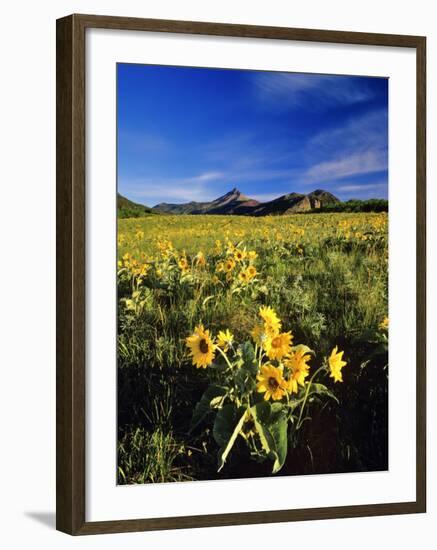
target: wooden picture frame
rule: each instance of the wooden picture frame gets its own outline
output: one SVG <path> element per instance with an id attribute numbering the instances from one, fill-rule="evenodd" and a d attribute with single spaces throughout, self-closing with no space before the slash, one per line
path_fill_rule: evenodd
<path id="1" fill-rule="evenodd" d="M 144 19 L 88 15 L 71 15 L 57 21 L 57 200 L 57 423 L 57 530 L 73 535 L 264 523 L 415 513 L 426 511 L 426 331 L 425 289 L 426 281 L 426 77 L 426 41 L 425 37 L 396 35 L 196 22 Z M 85 221 L 86 196 L 85 187 L 85 31 L 90 28 L 130 30 L 135 31 L 255 38 L 409 48 L 416 51 L 417 119 L 416 159 L 417 173 L 416 185 L 417 195 L 417 300 L 416 475 L 416 499 L 411 502 L 252 512 L 207 515 L 90 522 L 86 521 L 86 479 L 85 456 L 86 405 L 85 392 L 85 320 L 86 316 L 85 273 L 86 244 Z"/>

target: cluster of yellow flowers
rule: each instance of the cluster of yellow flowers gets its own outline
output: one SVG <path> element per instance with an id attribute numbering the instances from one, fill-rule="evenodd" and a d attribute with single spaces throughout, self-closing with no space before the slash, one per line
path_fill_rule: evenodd
<path id="1" fill-rule="evenodd" d="M 259 219 L 255 225 L 250 217 L 240 216 L 161 216 L 153 216 L 142 219 L 124 219 L 119 221 L 118 245 L 119 255 L 119 268 L 135 276 L 153 273 L 160 280 L 175 265 L 184 277 L 196 272 L 210 278 L 214 285 L 248 286 L 259 279 L 258 274 L 259 269 L 254 262 L 257 256 L 255 249 L 281 249 L 281 254 L 288 253 L 304 259 L 308 245 L 312 246 L 329 238 L 359 242 L 367 241 L 370 245 L 387 237 L 387 213 L 371 214 L 346 214 L 268 217 Z M 240 243 L 244 239 L 247 249 Z"/>
<path id="2" fill-rule="evenodd" d="M 167 239 L 161 239 L 163 240 L 158 240 L 156 244 L 158 249 L 162 252 L 165 252 L 172 251 L 174 247 L 172 241 Z"/>
<path id="3" fill-rule="evenodd" d="M 152 216 L 139 219 L 120 219 L 119 224 L 118 243 L 122 254 L 137 247 L 151 254 L 157 246 L 164 251 L 169 241 L 179 248 L 188 246 L 190 255 L 196 252 L 193 247 L 203 243 L 204 247 L 218 255 L 226 245 L 227 240 L 238 242 L 242 240 L 253 244 L 262 240 L 265 245 L 284 241 L 296 244 L 313 244 L 331 237 L 358 241 L 387 236 L 388 218 L 387 213 L 380 213 L 352 214 L 308 214 L 304 216 L 278 216 L 258 218 L 255 225 L 251 216 Z"/>
<path id="4" fill-rule="evenodd" d="M 246 250 L 240 242 L 240 247 L 235 246 L 230 240 L 224 242 L 216 239 L 214 251 L 215 255 L 207 257 L 202 250 L 189 256 L 185 250 L 179 250 L 175 248 L 172 241 L 168 239 L 162 238 L 156 240 L 156 252 L 154 256 L 148 256 L 137 249 L 133 253 L 125 252 L 118 261 L 118 268 L 129 276 L 136 278 L 144 277 L 151 273 L 160 280 L 170 273 L 175 273 L 174 267 L 184 276 L 192 276 L 192 280 L 209 279 L 215 285 L 246 285 L 256 280 L 258 273 L 254 263 L 258 255 L 255 250 Z M 119 234 L 119 242 L 125 242 L 124 234 Z M 144 238 L 144 232 L 137 231 L 138 238 Z"/>
<path id="5" fill-rule="evenodd" d="M 235 274 L 238 274 L 238 279 L 241 283 L 246 284 L 253 280 L 258 273 L 256 267 L 254 266 L 254 262 L 257 257 L 257 252 L 254 250 L 247 251 L 246 249 L 235 247 L 232 242 L 228 240 L 226 247 L 225 257 L 219 260 L 216 264 L 215 269 L 218 274 L 225 273 L 225 280 L 229 282 L 234 278 Z M 222 245 L 220 240 L 216 240 L 216 251 L 220 253 L 222 249 Z"/>
<path id="6" fill-rule="evenodd" d="M 375 239 L 375 237 L 381 236 L 385 236 L 387 232 L 388 216 L 384 213 L 380 214 L 375 214 L 369 215 L 365 218 L 366 224 L 358 224 L 356 219 L 352 217 L 339 221 L 337 225 L 337 237 L 341 237 L 347 240 L 358 241 L 371 241 Z"/>
<path id="7" fill-rule="evenodd" d="M 264 400 L 281 400 L 284 396 L 298 393 L 299 386 L 303 387 L 308 376 L 310 367 L 309 362 L 313 353 L 308 346 L 301 344 L 293 346 L 293 336 L 291 331 L 281 333 L 282 323 L 276 313 L 271 307 L 263 306 L 259 310 L 260 320 L 255 325 L 251 333 L 255 346 L 255 354 L 260 356 L 259 371 L 256 377 L 257 381 L 257 391 L 264 394 Z M 199 368 L 206 368 L 213 363 L 217 351 L 225 356 L 234 343 L 234 336 L 228 329 L 219 332 L 217 339 L 212 336 L 209 330 L 201 324 L 196 326 L 193 334 L 186 338 L 186 344 L 189 350 L 193 365 Z M 330 376 L 337 382 L 342 382 L 342 368 L 347 364 L 343 359 L 343 351 L 339 352 L 337 345 L 332 351 L 327 361 Z"/>
<path id="8" fill-rule="evenodd" d="M 125 269 L 132 273 L 133 276 L 138 277 L 142 277 L 146 276 L 149 271 L 151 267 L 150 263 L 144 261 L 140 262 L 129 253 L 125 253 L 119 261 L 118 259 L 118 269 Z"/>

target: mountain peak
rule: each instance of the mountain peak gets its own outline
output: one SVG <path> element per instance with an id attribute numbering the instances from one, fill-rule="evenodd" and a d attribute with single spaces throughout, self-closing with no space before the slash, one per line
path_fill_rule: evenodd
<path id="1" fill-rule="evenodd" d="M 246 197 L 235 187 L 229 191 L 216 199 L 212 202 L 233 201 L 237 201 L 246 199 Z"/>
<path id="2" fill-rule="evenodd" d="M 224 197 L 235 196 L 239 197 L 240 195 L 241 197 L 241 192 L 235 187 L 232 189 L 224 195 Z"/>

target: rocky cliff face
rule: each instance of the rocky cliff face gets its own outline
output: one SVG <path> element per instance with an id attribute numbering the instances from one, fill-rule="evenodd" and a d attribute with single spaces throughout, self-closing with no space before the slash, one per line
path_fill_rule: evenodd
<path id="1" fill-rule="evenodd" d="M 285 213 L 288 214 L 306 212 L 315 209 L 319 209 L 321 206 L 321 201 L 312 197 L 304 196 L 298 203 L 287 209 Z"/>

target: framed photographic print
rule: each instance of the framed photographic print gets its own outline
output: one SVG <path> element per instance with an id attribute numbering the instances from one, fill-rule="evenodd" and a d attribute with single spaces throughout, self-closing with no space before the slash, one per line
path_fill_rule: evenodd
<path id="1" fill-rule="evenodd" d="M 425 37 L 82 15 L 72 15 L 57 21 L 57 529 L 73 535 L 426 512 L 425 260 L 426 66 Z"/>

